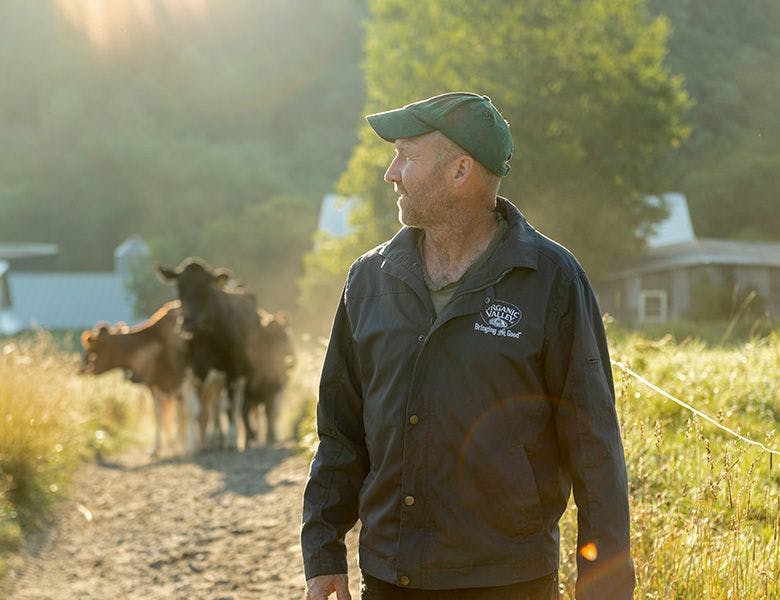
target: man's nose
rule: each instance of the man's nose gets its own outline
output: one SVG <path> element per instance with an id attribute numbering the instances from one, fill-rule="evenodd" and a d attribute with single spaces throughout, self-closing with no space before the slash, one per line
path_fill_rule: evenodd
<path id="1" fill-rule="evenodd" d="M 393 159 L 393 160 L 388 167 L 384 175 L 384 181 L 388 183 L 392 183 L 400 181 L 399 172 L 397 166 L 397 159 Z"/>

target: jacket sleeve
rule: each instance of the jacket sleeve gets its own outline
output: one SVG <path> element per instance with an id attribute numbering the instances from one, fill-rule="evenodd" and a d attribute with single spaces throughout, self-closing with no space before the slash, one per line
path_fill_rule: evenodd
<path id="1" fill-rule="evenodd" d="M 338 308 L 322 371 L 317 409 L 317 428 L 319 444 L 312 462 L 304 496 L 302 536 L 302 548 L 306 580 L 318 575 L 347 573 L 345 536 L 358 520 L 358 495 L 368 470 L 368 462 L 362 416 L 362 395 L 358 377 L 359 369 L 346 311 L 345 293 Z"/>
<path id="2" fill-rule="evenodd" d="M 561 452 L 572 482 L 578 517 L 576 599 L 581 600 L 625 600 L 633 597 L 635 574 L 630 552 L 630 524 L 626 467 L 615 406 L 615 396 L 605 331 L 595 297 L 583 271 L 578 266 L 573 279 L 561 273 L 550 305 L 547 323 L 548 341 L 545 356 L 546 377 L 550 393 L 557 396 L 556 427 Z"/>

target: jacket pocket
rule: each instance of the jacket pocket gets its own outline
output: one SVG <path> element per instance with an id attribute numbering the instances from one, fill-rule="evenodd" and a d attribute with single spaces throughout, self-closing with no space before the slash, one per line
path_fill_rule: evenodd
<path id="1" fill-rule="evenodd" d="M 543 524 L 540 497 L 533 471 L 524 447 L 518 444 L 512 447 L 502 455 L 493 458 L 482 473 L 476 477 L 476 483 L 479 488 L 472 497 L 473 507 L 479 519 L 498 533 L 517 539 L 526 538 L 540 531 Z"/>

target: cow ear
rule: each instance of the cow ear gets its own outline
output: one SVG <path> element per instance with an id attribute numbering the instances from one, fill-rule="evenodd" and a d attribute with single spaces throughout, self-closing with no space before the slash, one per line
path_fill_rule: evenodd
<path id="1" fill-rule="evenodd" d="M 178 276 L 177 272 L 173 269 L 164 265 L 158 263 L 155 267 L 155 270 L 158 277 L 163 283 L 171 283 L 175 281 Z"/>
<path id="2" fill-rule="evenodd" d="M 82 347 L 86 350 L 91 350 L 93 346 L 94 342 L 93 333 L 89 330 L 84 330 L 81 334 L 81 341 Z"/>
<path id="3" fill-rule="evenodd" d="M 233 273 L 228 269 L 224 268 L 220 268 L 213 271 L 213 274 L 215 278 L 215 282 L 218 287 L 224 288 L 231 279 L 233 279 Z"/>

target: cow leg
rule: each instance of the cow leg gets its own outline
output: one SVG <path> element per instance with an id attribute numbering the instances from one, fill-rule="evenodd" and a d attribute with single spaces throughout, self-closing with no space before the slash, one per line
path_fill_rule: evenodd
<path id="1" fill-rule="evenodd" d="M 161 445 L 162 430 L 164 426 L 165 416 L 165 399 L 163 394 L 156 388 L 151 388 L 153 405 L 155 416 L 155 426 L 154 443 L 151 455 L 153 457 L 159 456 Z"/>
<path id="2" fill-rule="evenodd" d="M 188 453 L 196 450 L 196 440 L 195 426 L 196 420 L 200 421 L 201 416 L 199 388 L 201 384 L 190 368 L 187 368 L 181 384 L 176 396 L 179 412 L 178 427 L 180 444 L 183 450 Z M 200 445 L 203 445 L 203 436 L 201 432 Z"/>
<path id="3" fill-rule="evenodd" d="M 245 434 L 245 447 L 249 447 L 251 443 L 257 439 L 257 433 L 252 424 L 252 418 L 256 413 L 256 402 L 251 402 L 245 399 L 242 412 Z"/>
<path id="4" fill-rule="evenodd" d="M 181 407 L 178 402 L 178 398 L 176 394 L 166 393 L 161 393 L 164 409 L 163 413 L 162 442 L 161 452 L 176 452 L 178 448 L 179 428 L 176 423 L 179 419 L 181 414 Z"/>
<path id="5" fill-rule="evenodd" d="M 185 421 L 186 417 L 185 410 L 185 395 L 177 393 L 173 393 L 169 395 L 169 402 L 173 403 L 173 408 L 175 412 L 175 434 L 171 440 L 170 449 L 176 453 L 180 453 L 185 450 L 185 439 L 186 435 L 185 426 Z"/>
<path id="6" fill-rule="evenodd" d="M 202 441 L 206 447 L 212 447 L 215 439 L 219 433 L 221 438 L 220 408 L 222 392 L 225 385 L 225 373 L 211 369 L 208 373 L 203 383 L 201 390 L 201 412 L 199 421 L 201 428 Z M 210 439 L 208 435 L 209 422 L 211 425 L 212 433 Z"/>
<path id="7" fill-rule="evenodd" d="M 277 441 L 276 424 L 278 400 L 280 396 L 280 392 L 277 392 L 268 396 L 265 402 L 266 424 L 266 444 L 273 444 Z"/>
<path id="8" fill-rule="evenodd" d="M 195 448 L 195 420 L 198 415 L 198 390 L 199 382 L 190 368 L 184 370 L 184 377 L 181 381 L 179 389 L 175 394 L 177 402 L 179 406 L 179 418 L 178 422 L 179 440 L 182 449 L 186 452 L 192 452 Z"/>
<path id="9" fill-rule="evenodd" d="M 211 439 L 212 447 L 216 449 L 224 449 L 227 445 L 227 437 L 226 430 L 228 426 L 230 417 L 230 407 L 232 403 L 233 386 L 225 377 L 225 382 L 220 390 L 216 390 L 213 404 L 211 408 L 211 415 L 210 419 L 212 424 Z"/>
<path id="10" fill-rule="evenodd" d="M 240 377 L 234 381 L 231 393 L 229 428 L 227 444 L 229 449 L 238 449 L 238 424 L 242 414 L 245 395 L 246 377 Z"/>

